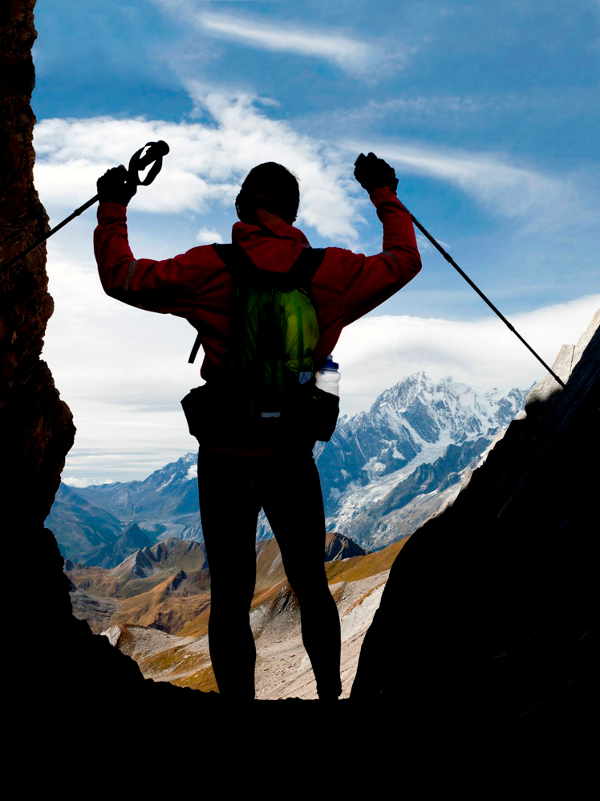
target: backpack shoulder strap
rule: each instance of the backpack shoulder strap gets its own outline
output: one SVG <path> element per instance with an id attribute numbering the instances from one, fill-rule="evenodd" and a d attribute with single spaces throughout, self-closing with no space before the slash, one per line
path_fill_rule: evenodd
<path id="1" fill-rule="evenodd" d="M 302 252 L 297 260 L 286 274 L 296 286 L 303 287 L 308 287 L 313 276 L 321 264 L 325 255 L 325 248 L 313 248 L 307 247 Z"/>
<path id="2" fill-rule="evenodd" d="M 240 275 L 242 269 L 257 269 L 242 248 L 238 245 L 232 243 L 230 244 L 213 244 L 213 248 L 229 270 L 233 273 L 236 278 Z"/>
<path id="3" fill-rule="evenodd" d="M 258 268 L 252 261 L 241 246 L 234 244 L 227 245 L 213 245 L 216 251 L 237 280 L 257 286 L 287 289 L 308 286 L 312 277 L 320 265 L 325 255 L 325 249 L 304 248 L 297 260 L 287 272 L 276 272 Z"/>
<path id="4" fill-rule="evenodd" d="M 235 271 L 239 271 L 239 267 L 237 265 L 237 259 L 235 259 L 232 250 L 235 246 L 226 244 L 215 244 L 211 245 L 215 250 L 221 259 L 232 272 Z M 195 360 L 201 344 L 201 334 L 199 330 L 188 358 L 188 363 L 193 364 Z M 246 254 L 242 252 L 245 257 Z"/>
<path id="5" fill-rule="evenodd" d="M 193 364 L 196 358 L 199 349 L 201 344 L 201 334 L 198 330 L 192 349 L 188 358 L 188 363 Z"/>

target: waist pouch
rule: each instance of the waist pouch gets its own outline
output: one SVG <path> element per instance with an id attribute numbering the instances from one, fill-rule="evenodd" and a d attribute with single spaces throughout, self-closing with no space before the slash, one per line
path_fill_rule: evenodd
<path id="1" fill-rule="evenodd" d="M 321 390 L 313 383 L 301 385 L 282 410 L 279 417 L 262 417 L 250 398 L 239 393 L 239 388 L 234 391 L 207 383 L 191 390 L 181 401 L 190 433 L 197 438 L 201 445 L 241 445 L 256 446 L 264 444 L 277 444 L 283 441 L 303 442 L 319 440 L 324 442 L 329 441 L 334 432 L 339 414 L 339 399 L 336 395 Z"/>

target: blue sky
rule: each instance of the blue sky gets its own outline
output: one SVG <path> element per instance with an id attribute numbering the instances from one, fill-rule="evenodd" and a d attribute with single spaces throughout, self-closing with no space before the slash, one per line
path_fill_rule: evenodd
<path id="1" fill-rule="evenodd" d="M 236 188 L 252 164 L 273 158 L 289 165 L 299 177 L 303 196 L 299 223 L 314 246 L 337 245 L 372 254 L 381 248 L 380 225 L 368 200 L 351 176 L 356 153 L 372 149 L 396 166 L 400 198 L 506 312 L 550 361 L 560 343 L 575 340 L 600 302 L 599 283 L 600 0 L 463 2 L 369 2 L 342 0 L 332 3 L 199 2 L 195 0 L 135 0 L 37 3 L 36 86 L 32 103 L 38 119 L 36 183 L 54 222 L 95 193 L 95 178 L 150 139 L 165 138 L 173 149 L 156 184 L 136 196 L 130 206 L 130 240 L 136 256 L 164 258 L 202 242 L 229 239 Z M 90 212 L 51 241 L 48 270 L 57 309 L 46 338 L 46 354 L 63 395 L 75 412 L 79 435 L 65 475 L 76 482 L 142 477 L 152 467 L 195 446 L 179 428 L 178 398 L 198 380 L 184 361 L 192 332 L 185 322 L 141 312 L 107 298 L 99 288 L 90 244 L 95 216 Z M 365 382 L 360 323 L 346 330 L 339 346 L 344 371 L 344 407 L 349 413 L 368 406 L 376 393 L 418 367 L 486 387 L 527 386 L 541 375 L 535 362 L 511 342 L 468 286 L 427 246 L 422 247 L 424 268 L 416 280 L 368 317 L 371 341 L 383 350 L 379 379 Z M 440 341 L 441 329 L 459 351 L 452 354 Z M 388 337 L 390 330 L 409 330 L 421 336 Z"/>

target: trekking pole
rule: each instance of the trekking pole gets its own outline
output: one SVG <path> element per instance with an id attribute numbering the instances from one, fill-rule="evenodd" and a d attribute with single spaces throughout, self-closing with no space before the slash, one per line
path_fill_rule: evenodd
<path id="1" fill-rule="evenodd" d="M 160 140 L 156 142 L 149 142 L 133 154 L 129 162 L 128 171 L 130 179 L 135 182 L 136 186 L 141 185 L 146 186 L 151 184 L 162 168 L 162 158 L 169 153 L 169 145 L 165 142 Z M 0 264 L 0 269 L 12 266 L 31 252 L 97 201 L 100 197 L 96 194 L 53 228 L 18 254 Z M 152 166 L 144 179 L 140 179 L 139 172 L 152 164 Z M 147 147 L 146 154 L 142 154 Z"/>
<path id="2" fill-rule="evenodd" d="M 417 219 L 409 212 L 411 218 L 414 224 L 452 267 L 458 272 L 483 300 L 527 348 L 552 376 L 563 389 L 566 385 L 539 355 L 528 343 L 514 327 L 510 322 L 472 280 L 459 266 L 447 252 Z"/>

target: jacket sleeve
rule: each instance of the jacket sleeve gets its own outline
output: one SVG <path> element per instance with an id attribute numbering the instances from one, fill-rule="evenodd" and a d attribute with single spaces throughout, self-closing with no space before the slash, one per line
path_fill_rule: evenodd
<path id="1" fill-rule="evenodd" d="M 395 192 L 387 187 L 374 189 L 370 196 L 383 226 L 383 251 L 376 255 L 368 256 L 337 248 L 329 248 L 320 272 L 315 275 L 315 280 L 320 284 L 329 283 L 328 290 L 337 294 L 337 302 L 342 308 L 341 324 L 345 326 L 368 313 L 386 300 L 418 274 L 422 266 L 413 225 L 408 212 L 398 199 Z"/>
<path id="2" fill-rule="evenodd" d="M 115 203 L 104 202 L 98 206 L 98 224 L 94 232 L 94 250 L 102 286 L 108 295 L 128 304 L 147 310 L 186 317 L 198 302 L 199 297 L 221 269 L 221 264 L 211 245 L 196 247 L 183 254 L 160 261 L 149 259 L 136 259 L 129 247 L 125 206 Z"/>

